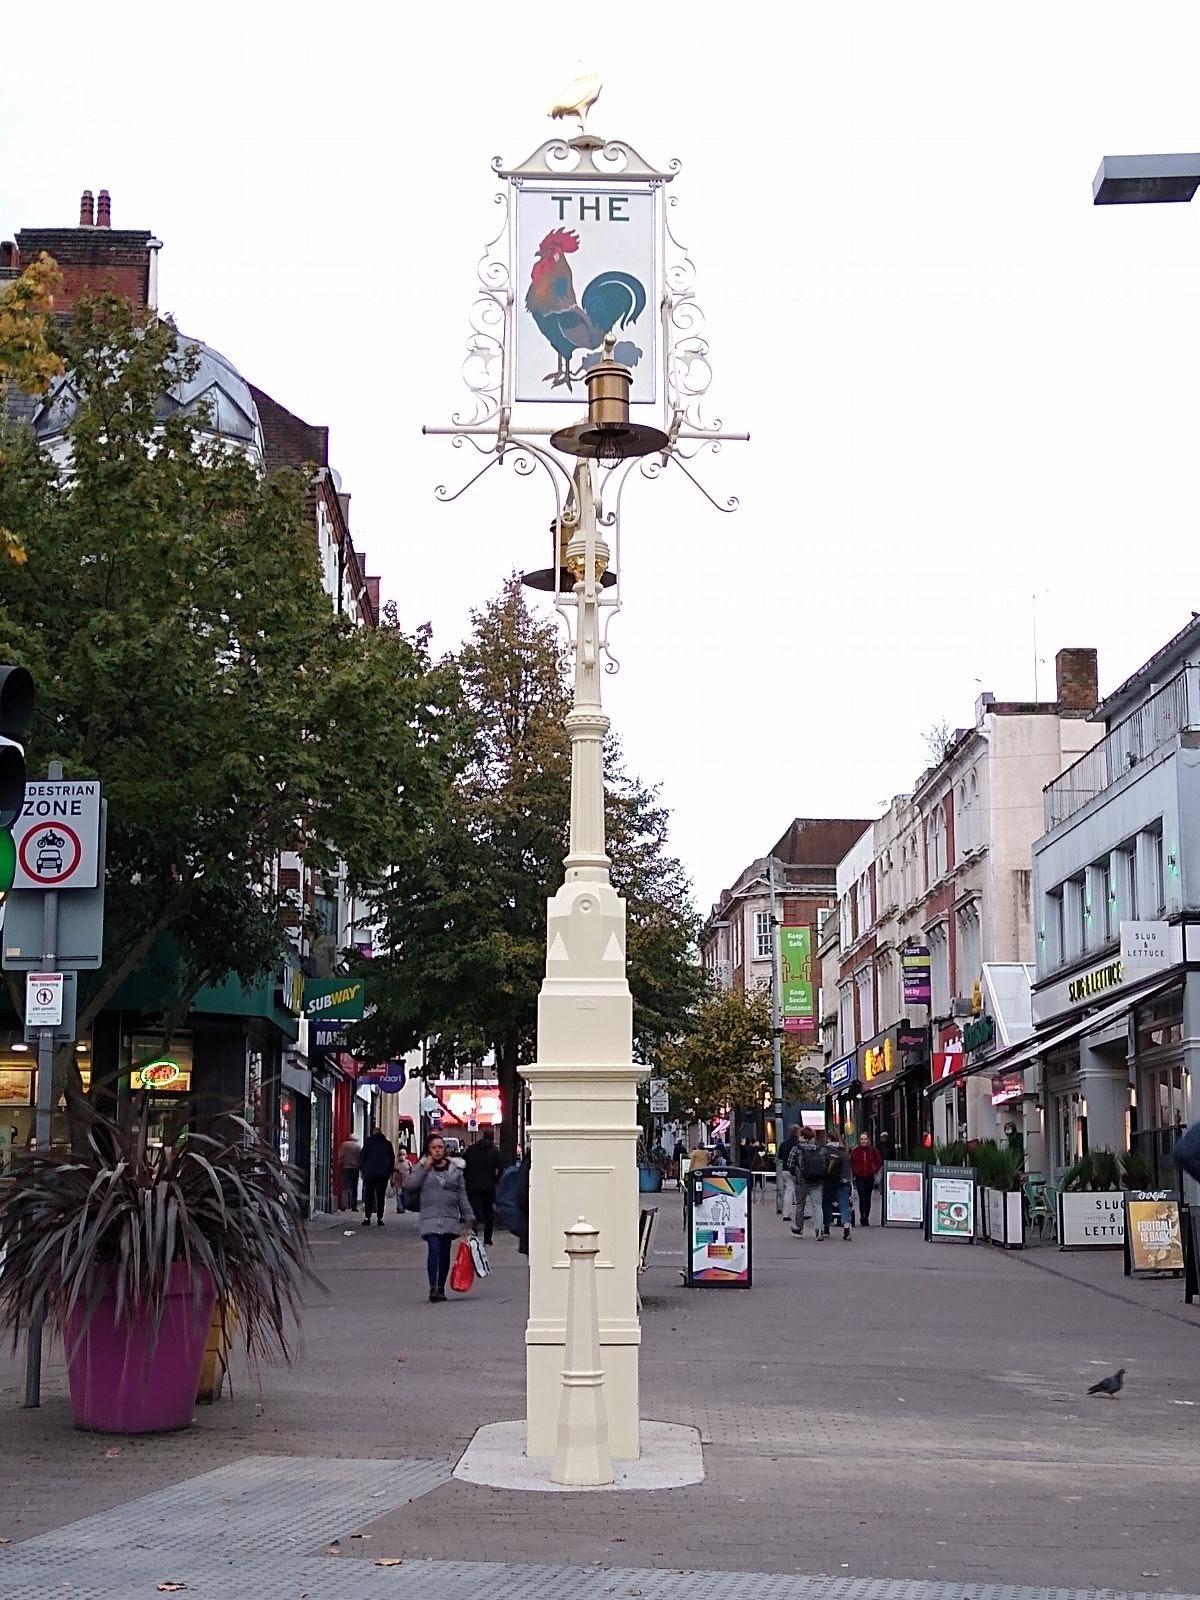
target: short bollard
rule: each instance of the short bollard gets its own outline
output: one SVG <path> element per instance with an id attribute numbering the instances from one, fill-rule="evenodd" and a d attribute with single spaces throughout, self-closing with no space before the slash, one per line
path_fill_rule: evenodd
<path id="1" fill-rule="evenodd" d="M 604 1374 L 599 1361 L 599 1319 L 595 1271 L 599 1232 L 582 1217 L 565 1233 L 569 1270 L 564 1369 L 557 1432 L 557 1445 L 550 1480 L 561 1485 L 596 1486 L 614 1482 L 604 1395 Z"/>

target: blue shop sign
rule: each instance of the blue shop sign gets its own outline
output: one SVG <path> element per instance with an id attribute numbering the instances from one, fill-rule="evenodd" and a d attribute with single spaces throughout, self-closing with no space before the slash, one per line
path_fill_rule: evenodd
<path id="1" fill-rule="evenodd" d="M 830 1064 L 826 1072 L 828 1087 L 831 1092 L 837 1092 L 846 1088 L 853 1081 L 856 1057 L 852 1054 Z"/>
<path id="2" fill-rule="evenodd" d="M 325 1021 L 310 1021 L 310 1030 L 309 1047 L 313 1050 L 329 1050 L 338 1051 L 344 1049 L 348 1027 L 348 1023 L 340 1020 L 327 1020 Z"/>

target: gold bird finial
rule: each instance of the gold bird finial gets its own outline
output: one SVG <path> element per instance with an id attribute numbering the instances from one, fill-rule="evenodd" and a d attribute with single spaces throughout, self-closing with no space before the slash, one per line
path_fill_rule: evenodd
<path id="1" fill-rule="evenodd" d="M 580 71 L 567 89 L 566 93 L 549 108 L 548 114 L 551 118 L 560 119 L 578 117 L 580 136 L 585 133 L 586 116 L 599 97 L 603 86 L 599 74 L 584 71 L 580 63 Z"/>

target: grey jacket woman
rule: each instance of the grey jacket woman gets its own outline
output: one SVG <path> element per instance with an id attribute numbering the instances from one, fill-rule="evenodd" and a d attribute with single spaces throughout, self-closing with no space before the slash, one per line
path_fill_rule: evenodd
<path id="1" fill-rule="evenodd" d="M 474 1217 L 467 1196 L 463 1171 L 449 1161 L 443 1170 L 425 1166 L 423 1162 L 416 1165 L 402 1185 L 407 1195 L 420 1195 L 420 1215 L 419 1232 L 422 1237 L 443 1234 L 454 1234 L 473 1225 Z"/>

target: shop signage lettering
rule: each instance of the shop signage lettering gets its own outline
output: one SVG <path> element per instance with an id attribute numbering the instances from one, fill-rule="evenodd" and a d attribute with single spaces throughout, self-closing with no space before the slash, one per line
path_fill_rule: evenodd
<path id="1" fill-rule="evenodd" d="M 931 1000 L 931 961 L 929 948 L 925 946 L 907 946 L 901 953 L 904 1005 L 929 1005 Z"/>
<path id="2" fill-rule="evenodd" d="M 282 1008 L 293 1015 L 302 1016 L 304 1009 L 305 978 L 301 968 L 285 963 L 281 984 Z"/>
<path id="3" fill-rule="evenodd" d="M 1171 964 L 1170 937 L 1170 925 L 1164 921 L 1122 921 L 1120 925 L 1121 963 L 1131 976 L 1148 974 L 1167 969 Z"/>
<path id="4" fill-rule="evenodd" d="M 972 1053 L 987 1048 L 995 1041 L 995 1022 L 991 1016 L 981 1016 L 963 1025 L 961 1032 L 963 1049 L 967 1052 Z"/>
<path id="5" fill-rule="evenodd" d="M 831 1063 L 827 1070 L 827 1082 L 830 1090 L 836 1092 L 848 1086 L 853 1078 L 855 1059 L 852 1055 Z"/>
<path id="6" fill-rule="evenodd" d="M 331 979 L 307 980 L 304 991 L 304 1013 L 307 1018 L 337 1019 L 355 1021 L 362 1020 L 364 1009 L 364 981 L 341 978 Z"/>
<path id="7" fill-rule="evenodd" d="M 926 1029 L 914 1029 L 901 1023 L 897 1037 L 897 1047 L 902 1054 L 924 1054 L 928 1045 L 928 1034 Z"/>
<path id="8" fill-rule="evenodd" d="M 1013 1100 L 1022 1098 L 1024 1091 L 1024 1070 L 1016 1070 L 1011 1072 L 994 1074 L 991 1080 L 991 1104 L 995 1106 L 1007 1103 Z"/>
<path id="9" fill-rule="evenodd" d="M 1060 1244 L 1064 1247 L 1120 1247 L 1124 1241 L 1124 1196 L 1118 1192 L 1064 1192 L 1059 1197 Z"/>
<path id="10" fill-rule="evenodd" d="M 883 1040 L 881 1045 L 874 1047 L 865 1047 L 863 1054 L 863 1078 L 869 1083 L 894 1071 L 896 1066 L 895 1043 L 890 1036 Z"/>
<path id="11" fill-rule="evenodd" d="M 1124 975 L 1122 962 L 1118 960 L 1107 964 L 1070 982 L 1068 989 L 1069 1002 L 1076 1003 L 1103 992 L 1122 983 Z"/>

